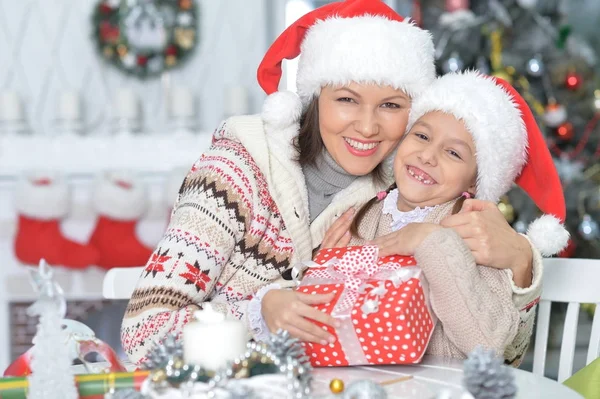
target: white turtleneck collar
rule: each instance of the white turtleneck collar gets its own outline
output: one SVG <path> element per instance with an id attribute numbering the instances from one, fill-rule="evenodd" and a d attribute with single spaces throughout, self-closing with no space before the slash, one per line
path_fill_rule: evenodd
<path id="1" fill-rule="evenodd" d="M 424 221 L 428 214 L 436 208 L 436 206 L 426 207 L 422 208 L 418 207 L 408 212 L 399 211 L 397 206 L 399 193 L 398 189 L 391 190 L 384 200 L 382 214 L 389 214 L 392 216 L 391 231 L 397 231 L 401 229 L 405 226 L 411 223 L 420 223 Z"/>

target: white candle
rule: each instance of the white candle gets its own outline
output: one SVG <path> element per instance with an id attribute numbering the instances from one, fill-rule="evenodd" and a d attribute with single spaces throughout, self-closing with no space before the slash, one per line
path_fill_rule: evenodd
<path id="1" fill-rule="evenodd" d="M 18 94 L 16 92 L 8 91 L 0 94 L 0 120 L 5 121 L 19 121 L 23 119 L 22 105 L 19 98 Z"/>
<path id="2" fill-rule="evenodd" d="M 225 112 L 226 116 L 241 115 L 245 115 L 249 113 L 249 102 L 248 93 L 245 87 L 241 86 L 235 86 L 227 88 L 225 95 Z"/>
<path id="3" fill-rule="evenodd" d="M 118 119 L 129 119 L 133 120 L 139 118 L 139 110 L 140 112 L 137 96 L 135 92 L 131 89 L 127 88 L 122 88 L 117 91 L 115 99 L 115 113 Z"/>
<path id="4" fill-rule="evenodd" d="M 173 87 L 170 98 L 171 116 L 175 117 L 188 118 L 194 117 L 195 113 L 194 95 L 189 89 L 181 87 Z"/>
<path id="5" fill-rule="evenodd" d="M 77 91 L 65 91 L 60 94 L 58 109 L 58 115 L 60 119 L 68 121 L 76 121 L 80 119 L 81 114 L 80 99 L 79 95 Z"/>
<path id="6" fill-rule="evenodd" d="M 194 314 L 196 320 L 189 323 L 183 328 L 183 339 L 184 359 L 186 363 L 200 366 L 208 370 L 216 370 L 226 365 L 227 361 L 232 361 L 239 357 L 245 352 L 247 343 L 247 331 L 242 322 L 238 320 L 226 319 L 224 314 L 215 311 L 209 303 L 203 303 L 203 310 L 197 311 Z"/>

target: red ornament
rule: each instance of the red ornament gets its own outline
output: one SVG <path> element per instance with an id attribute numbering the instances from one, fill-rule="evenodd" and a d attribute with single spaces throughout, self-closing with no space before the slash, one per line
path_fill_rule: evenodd
<path id="1" fill-rule="evenodd" d="M 100 23 L 99 30 L 101 39 L 105 42 L 111 43 L 115 43 L 119 38 L 120 34 L 120 30 L 118 26 L 113 26 L 109 21 L 104 21 Z"/>
<path id="2" fill-rule="evenodd" d="M 582 76 L 574 72 L 568 72 L 565 79 L 565 87 L 570 90 L 576 90 L 580 88 L 583 81 Z"/>
<path id="3" fill-rule="evenodd" d="M 177 55 L 177 47 L 173 45 L 170 46 L 169 45 L 165 51 L 165 55 L 169 56 L 169 55 L 173 56 Z"/>
<path id="4" fill-rule="evenodd" d="M 113 7 L 112 7 L 108 4 L 104 2 L 99 5 L 99 9 L 102 14 L 109 14 L 114 11 Z"/>
<path id="5" fill-rule="evenodd" d="M 571 141 L 574 135 L 574 130 L 573 125 L 569 122 L 565 122 L 558 127 L 556 131 L 558 138 L 562 141 Z"/>
<path id="6" fill-rule="evenodd" d="M 148 58 L 140 55 L 141 56 L 137 56 L 137 64 L 140 66 L 145 66 L 147 64 Z"/>
<path id="7" fill-rule="evenodd" d="M 445 3 L 445 7 L 447 12 L 452 12 L 460 10 L 468 10 L 469 8 L 469 0 L 446 0 Z"/>

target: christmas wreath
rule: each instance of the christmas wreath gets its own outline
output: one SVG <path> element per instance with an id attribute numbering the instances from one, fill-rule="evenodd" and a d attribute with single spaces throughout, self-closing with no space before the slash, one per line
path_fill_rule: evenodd
<path id="1" fill-rule="evenodd" d="M 93 34 L 96 45 L 102 58 L 112 65 L 129 74 L 142 78 L 157 76 L 163 72 L 179 66 L 192 54 L 198 40 L 198 8 L 194 0 L 100 0 L 93 10 Z"/>

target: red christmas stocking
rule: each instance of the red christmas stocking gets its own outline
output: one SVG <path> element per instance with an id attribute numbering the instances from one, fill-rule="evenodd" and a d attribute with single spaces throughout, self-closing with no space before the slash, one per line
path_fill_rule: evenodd
<path id="1" fill-rule="evenodd" d="M 67 215 L 70 204 L 70 194 L 68 186 L 64 180 L 57 176 L 47 175 L 37 175 L 22 178 L 17 184 L 15 200 L 15 204 L 18 215 L 18 224 L 14 248 L 17 259 L 26 264 L 37 265 L 43 257 L 51 265 L 73 268 L 81 268 L 97 264 L 99 259 L 99 253 L 94 247 L 69 240 L 62 235 L 60 228 L 60 220 Z"/>
<path id="2" fill-rule="evenodd" d="M 139 220 L 146 210 L 147 205 L 146 194 L 143 184 L 130 175 L 119 173 L 108 173 L 101 178 L 94 187 L 93 202 L 98 214 L 98 220 L 90 240 L 90 244 L 97 248 L 100 253 L 99 266 L 106 268 L 144 266 L 150 257 L 152 250 L 143 245 L 138 239 L 136 233 L 136 226 Z"/>

